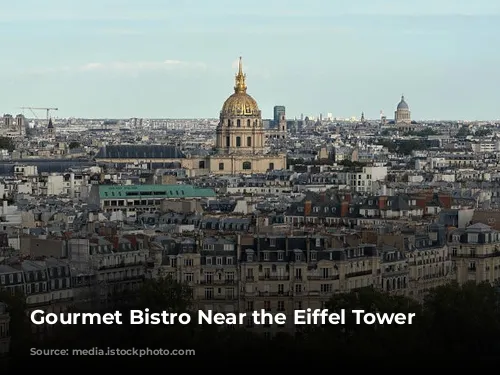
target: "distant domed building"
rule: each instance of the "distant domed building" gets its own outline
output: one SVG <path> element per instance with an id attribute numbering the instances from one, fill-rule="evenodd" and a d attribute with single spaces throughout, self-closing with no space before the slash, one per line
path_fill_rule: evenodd
<path id="1" fill-rule="evenodd" d="M 228 175 L 265 173 L 270 170 L 277 170 L 286 169 L 286 153 L 269 152 L 265 146 L 266 134 L 263 124 L 261 113 L 256 101 L 247 93 L 246 76 L 243 72 L 242 62 L 240 57 L 238 73 L 235 78 L 234 92 L 224 103 L 220 112 L 220 119 L 216 129 L 216 143 L 214 152 L 201 151 L 184 154 L 177 146 L 167 145 L 113 145 L 102 147 L 94 159 L 99 164 L 112 164 L 117 165 L 138 164 L 146 164 L 156 168 L 182 168 L 188 171 L 190 177 L 209 174 L 224 174 Z M 285 117 L 283 113 L 279 121 L 280 130 L 273 133 L 282 136 L 287 133 Z"/>
<path id="2" fill-rule="evenodd" d="M 403 94 L 401 100 L 397 106 L 397 108 L 395 112 L 394 119 L 395 124 L 398 128 L 398 130 L 405 131 L 409 131 L 413 130 L 414 126 L 412 124 L 411 117 L 411 113 L 408 105 L 405 99 Z"/>
<path id="3" fill-rule="evenodd" d="M 216 130 L 216 153 L 210 156 L 209 165 L 210 173 L 219 174 L 246 174 L 265 173 L 270 170 L 286 169 L 286 154 L 269 153 L 265 147 L 265 131 L 263 125 L 261 113 L 256 101 L 247 93 L 246 76 L 243 72 L 242 61 L 240 56 L 238 73 L 236 74 L 234 92 L 224 103 L 220 115 L 220 120 Z"/>

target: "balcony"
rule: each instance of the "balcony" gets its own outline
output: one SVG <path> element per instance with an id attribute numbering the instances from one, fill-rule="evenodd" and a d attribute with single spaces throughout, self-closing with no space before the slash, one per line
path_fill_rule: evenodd
<path id="1" fill-rule="evenodd" d="M 126 276 L 115 279 L 109 279 L 105 281 L 109 284 L 113 284 L 125 282 L 138 281 L 142 281 L 145 279 L 145 275 L 137 275 L 133 276 Z"/>
<path id="2" fill-rule="evenodd" d="M 289 281 L 291 277 L 287 276 L 277 276 L 269 275 L 265 275 L 263 276 L 259 276 L 259 281 Z"/>
<path id="3" fill-rule="evenodd" d="M 116 264 L 110 265 L 101 265 L 97 267 L 97 270 L 118 269 L 122 268 L 135 267 L 140 267 L 138 266 L 145 267 L 146 265 L 146 261 L 139 261 L 137 262 L 128 262 L 130 263 L 121 262 Z"/>
<path id="4" fill-rule="evenodd" d="M 382 277 L 395 277 L 407 275 L 409 272 L 408 268 L 404 270 L 396 270 L 386 271 L 382 271 Z"/>
<path id="5" fill-rule="evenodd" d="M 339 280 L 339 275 L 332 275 L 328 276 L 308 276 L 308 280 L 312 280 L 310 281 L 317 280 L 322 280 L 326 281 Z"/>
<path id="6" fill-rule="evenodd" d="M 237 297 L 234 295 L 206 295 L 202 297 L 201 300 L 206 301 L 233 301 L 237 300 Z"/>
<path id="7" fill-rule="evenodd" d="M 288 297 L 292 295 L 292 293 L 290 292 L 259 292 L 256 294 L 260 297 Z"/>
<path id="8" fill-rule="evenodd" d="M 372 275 L 372 270 L 367 270 L 369 271 L 364 271 L 354 272 L 346 274 L 346 278 L 351 278 L 365 276 Z"/>
<path id="9" fill-rule="evenodd" d="M 237 280 L 231 279 L 227 279 L 223 280 L 203 280 L 199 282 L 202 285 L 235 285 L 237 282 Z"/>

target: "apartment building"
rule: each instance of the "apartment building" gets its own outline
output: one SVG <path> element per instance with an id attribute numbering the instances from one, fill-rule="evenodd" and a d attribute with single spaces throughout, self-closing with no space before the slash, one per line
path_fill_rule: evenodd
<path id="1" fill-rule="evenodd" d="M 131 235 L 129 236 L 115 236 L 105 237 L 97 236 L 89 238 L 74 238 L 68 240 L 68 257 L 74 268 L 84 274 L 91 275 L 95 275 L 95 283 L 100 286 L 101 298 L 105 299 L 116 293 L 137 288 L 139 284 L 143 282 L 145 275 L 146 262 L 149 252 L 140 238 Z"/>
<path id="2" fill-rule="evenodd" d="M 380 271 L 380 260 L 375 245 L 362 245 L 352 248 L 330 248 L 330 237 L 311 237 L 307 236 L 291 237 L 279 236 L 270 238 L 265 236 L 229 236 L 227 237 L 211 237 L 176 240 L 164 237 L 155 238 L 154 242 L 162 249 L 162 259 L 157 270 L 153 271 L 154 277 L 169 276 L 176 280 L 185 282 L 193 287 L 193 297 L 200 309 L 227 312 L 264 310 L 275 313 L 280 312 L 292 314 L 294 309 L 320 308 L 330 299 L 332 294 L 369 286 L 377 287 L 381 284 Z M 283 327 L 257 326 L 269 333 L 294 327 L 290 325 Z M 248 327 L 253 326 L 249 320 Z"/>
<path id="3" fill-rule="evenodd" d="M 449 248 L 451 248 L 451 254 L 453 265 L 457 275 L 457 281 L 462 284 L 468 281 L 473 281 L 477 283 L 484 282 L 495 282 L 500 280 L 500 233 L 484 223 L 477 223 L 462 229 L 454 229 L 449 235 Z"/>

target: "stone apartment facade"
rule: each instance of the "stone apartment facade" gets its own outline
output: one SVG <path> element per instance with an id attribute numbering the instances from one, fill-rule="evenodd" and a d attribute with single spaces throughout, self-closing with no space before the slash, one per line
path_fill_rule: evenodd
<path id="1" fill-rule="evenodd" d="M 199 309 L 223 312 L 239 312 L 263 310 L 275 313 L 281 312 L 292 315 L 295 309 L 318 309 L 323 307 L 333 294 L 351 291 L 368 286 L 394 294 L 403 295 L 421 300 L 429 289 L 451 282 L 454 277 L 442 228 L 430 227 L 428 236 L 416 238 L 409 236 L 405 249 L 366 243 L 354 235 L 278 236 L 260 236 L 248 235 L 195 238 L 178 241 L 165 237 L 154 242 L 159 251 L 152 277 L 169 276 L 178 281 L 187 283 L 193 287 L 193 296 Z M 254 327 L 269 334 L 293 328 L 292 324 L 282 327 Z"/>
<path id="2" fill-rule="evenodd" d="M 450 232 L 449 237 L 449 245 L 453 262 L 453 266 L 456 271 L 457 281 L 462 284 L 468 281 L 497 283 L 500 279 L 500 233 L 484 223 L 476 223 L 464 229 L 457 229 Z"/>

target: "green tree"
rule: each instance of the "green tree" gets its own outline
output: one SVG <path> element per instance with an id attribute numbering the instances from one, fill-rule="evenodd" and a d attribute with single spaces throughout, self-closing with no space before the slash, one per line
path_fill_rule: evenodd
<path id="1" fill-rule="evenodd" d="M 0 137 L 0 149 L 5 149 L 11 152 L 15 150 L 15 145 L 13 142 L 11 138 L 5 137 Z"/>
<path id="2" fill-rule="evenodd" d="M 345 325 L 327 325 L 314 329 L 306 330 L 304 345 L 314 351 L 322 351 L 326 355 L 330 347 L 337 355 L 347 358 L 380 358 L 389 353 L 393 356 L 405 355 L 408 350 L 417 352 L 425 341 L 425 332 L 422 328 L 422 321 L 421 307 L 414 301 L 405 297 L 393 296 L 375 290 L 371 288 L 363 288 L 354 292 L 335 295 L 326 306 L 330 313 L 345 311 L 346 320 Z M 403 325 L 357 324 L 355 316 L 351 310 L 362 310 L 366 312 L 393 313 L 415 313 L 416 317 L 411 325 Z"/>
<path id="3" fill-rule="evenodd" d="M 81 147 L 81 144 L 80 143 L 76 141 L 72 141 L 71 143 L 70 141 L 69 147 L 68 145 L 69 149 L 76 149 Z"/>
<path id="4" fill-rule="evenodd" d="M 432 334 L 432 342 L 436 350 L 442 350 L 449 351 L 456 355 L 469 355 L 474 352 L 486 356 L 496 355 L 500 344 L 500 314 L 498 290 L 487 283 L 479 283 L 469 282 L 461 286 L 455 283 L 432 290 L 426 298 L 424 304 L 427 321 L 428 320 L 429 330 Z"/>
<path id="5" fill-rule="evenodd" d="M 458 137 L 462 138 L 467 136 L 471 134 L 471 133 L 468 127 L 466 126 L 462 126 L 459 130 L 457 134 L 457 138 Z"/>
<path id="6" fill-rule="evenodd" d="M 483 128 L 484 129 L 478 129 L 475 133 L 474 135 L 478 137 L 483 137 L 492 135 L 493 133 L 491 129 L 487 129 Z"/>

